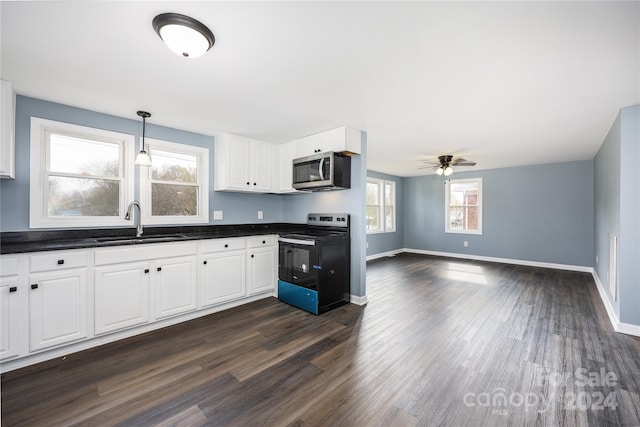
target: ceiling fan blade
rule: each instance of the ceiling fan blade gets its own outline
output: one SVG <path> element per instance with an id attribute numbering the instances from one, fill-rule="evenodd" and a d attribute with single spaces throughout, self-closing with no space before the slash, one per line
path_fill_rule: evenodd
<path id="1" fill-rule="evenodd" d="M 476 164 L 476 162 L 468 161 L 464 161 L 462 162 L 457 162 L 452 164 L 452 165 L 457 166 L 475 166 Z"/>

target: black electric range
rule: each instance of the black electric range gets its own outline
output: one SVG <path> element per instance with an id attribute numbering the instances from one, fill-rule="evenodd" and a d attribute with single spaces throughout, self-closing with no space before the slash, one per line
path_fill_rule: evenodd
<path id="1" fill-rule="evenodd" d="M 278 298 L 284 302 L 315 314 L 319 314 L 350 302 L 350 218 L 348 214 L 308 214 L 307 219 L 307 230 L 291 233 L 285 233 L 279 237 Z"/>

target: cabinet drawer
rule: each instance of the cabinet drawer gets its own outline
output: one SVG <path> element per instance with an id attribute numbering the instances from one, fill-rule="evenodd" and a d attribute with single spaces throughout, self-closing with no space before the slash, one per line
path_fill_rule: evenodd
<path id="1" fill-rule="evenodd" d="M 83 267 L 87 267 L 87 251 L 74 251 L 72 252 L 54 252 L 30 256 L 30 272 L 50 271 L 64 269 Z"/>
<path id="2" fill-rule="evenodd" d="M 245 249 L 246 245 L 246 240 L 243 238 L 228 238 L 224 239 L 214 239 L 206 240 L 202 242 L 202 249 L 203 253 L 226 251 L 232 250 Z"/>
<path id="3" fill-rule="evenodd" d="M 251 248 L 270 246 L 275 246 L 277 241 L 276 236 L 274 235 L 265 235 L 261 236 L 255 236 L 248 239 L 248 247 Z"/>
<path id="4" fill-rule="evenodd" d="M 19 262 L 17 257 L 7 257 L 9 258 L 2 257 L 0 260 L 0 276 L 13 276 L 18 275 L 18 266 Z"/>
<path id="5" fill-rule="evenodd" d="M 170 243 L 157 243 L 138 245 L 100 249 L 95 251 L 94 261 L 96 266 L 101 265 L 116 264 L 137 261 L 141 261 L 193 255 L 197 254 L 197 243 L 193 241 L 188 242 Z"/>

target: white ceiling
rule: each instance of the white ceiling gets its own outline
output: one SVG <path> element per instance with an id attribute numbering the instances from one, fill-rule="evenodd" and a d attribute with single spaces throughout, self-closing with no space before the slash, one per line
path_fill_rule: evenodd
<path id="1" fill-rule="evenodd" d="M 621 107 L 640 103 L 640 2 L 233 2 L 77 1 L 17 2 L 1 1 L 1 78 L 12 82 L 16 93 L 137 120 L 136 111 L 142 109 L 152 112 L 151 123 L 212 135 L 230 132 L 278 143 L 346 124 L 368 132 L 368 168 L 400 176 L 422 175 L 432 171 L 418 168 L 421 160 L 450 153 L 477 161 L 477 169 L 589 159 L 593 157 Z M 216 35 L 216 45 L 204 57 L 189 60 L 177 56 L 164 45 L 151 26 L 152 18 L 162 12 L 176 12 L 192 16 L 206 24 Z"/>

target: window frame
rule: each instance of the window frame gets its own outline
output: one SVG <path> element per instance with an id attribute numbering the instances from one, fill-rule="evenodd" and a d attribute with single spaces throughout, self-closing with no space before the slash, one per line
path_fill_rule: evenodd
<path id="1" fill-rule="evenodd" d="M 197 160 L 197 174 L 196 185 L 198 189 L 198 215 L 190 216 L 152 216 L 152 195 L 151 184 L 157 181 L 151 178 L 152 167 L 141 167 L 139 171 L 141 214 L 143 225 L 163 225 L 186 224 L 209 224 L 209 148 L 157 139 L 145 138 L 145 145 L 153 163 L 153 149 L 158 150 L 196 156 Z"/>
<path id="2" fill-rule="evenodd" d="M 464 179 L 452 179 L 445 181 L 445 204 L 444 208 L 445 214 L 445 233 L 460 234 L 483 235 L 483 183 L 482 178 L 466 178 Z M 449 215 L 451 207 L 450 202 L 451 183 L 475 183 L 477 186 L 477 220 L 478 226 L 477 230 L 465 230 L 451 229 L 450 226 Z"/>
<path id="3" fill-rule="evenodd" d="M 135 139 L 133 135 L 39 118 L 31 116 L 30 131 L 30 143 L 29 224 L 29 228 L 66 228 L 123 226 L 131 225 L 129 221 L 124 220 L 127 204 L 134 196 L 134 169 L 133 160 Z M 119 173 L 118 180 L 120 181 L 119 216 L 68 216 L 52 217 L 48 216 L 49 204 L 49 171 L 50 141 L 49 136 L 54 133 L 120 145 L 119 162 Z M 65 173 L 52 174 L 58 176 L 65 176 Z M 90 179 L 98 179 L 91 175 Z"/>
<path id="4" fill-rule="evenodd" d="M 372 177 L 367 177 L 366 182 L 368 184 L 375 184 L 378 188 L 378 205 L 371 205 L 367 204 L 366 207 L 375 206 L 377 207 L 378 215 L 380 222 L 380 227 L 375 229 L 367 229 L 366 234 L 376 234 L 396 232 L 397 224 L 396 226 L 397 211 L 396 188 L 396 182 L 392 180 L 388 180 Z M 387 207 L 391 207 L 392 211 L 393 221 L 392 227 L 386 227 L 386 211 Z M 386 197 L 387 185 L 390 185 L 392 194 L 391 201 L 392 204 L 388 206 L 386 203 Z"/>

